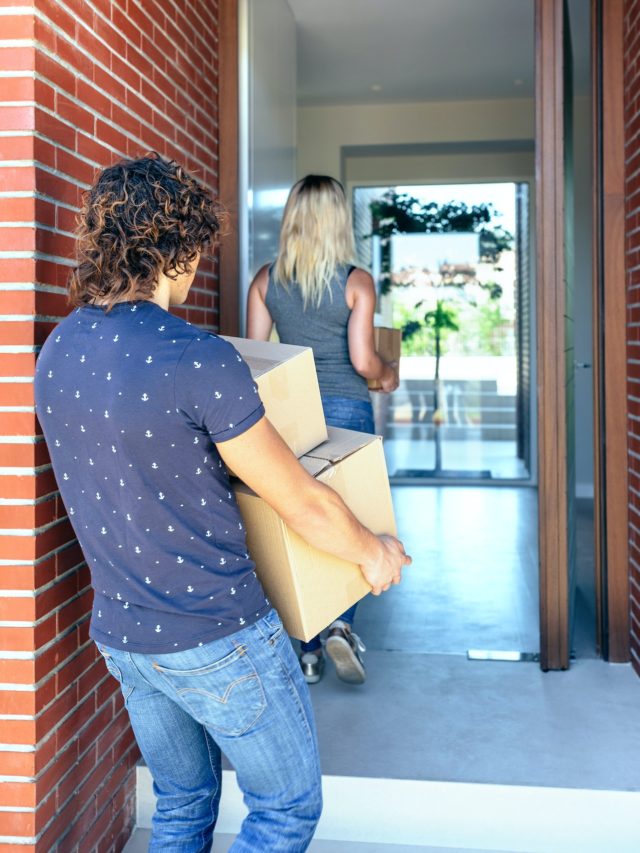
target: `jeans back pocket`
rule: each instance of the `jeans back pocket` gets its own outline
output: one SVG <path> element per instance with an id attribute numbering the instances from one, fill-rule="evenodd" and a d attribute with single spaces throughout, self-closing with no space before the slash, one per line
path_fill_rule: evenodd
<path id="1" fill-rule="evenodd" d="M 176 698 L 193 718 L 212 731 L 227 736 L 238 736 L 247 732 L 257 721 L 266 707 L 266 700 L 260 678 L 250 659 L 245 646 L 238 646 L 224 657 L 189 669 L 176 669 L 154 662 L 153 667 L 171 688 Z"/>

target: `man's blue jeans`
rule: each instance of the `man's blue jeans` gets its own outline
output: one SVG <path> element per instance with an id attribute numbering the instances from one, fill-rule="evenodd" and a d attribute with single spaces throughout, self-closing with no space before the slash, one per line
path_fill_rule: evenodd
<path id="1" fill-rule="evenodd" d="M 194 649 L 168 654 L 139 654 L 98 646 L 112 675 L 120 682 L 136 740 L 152 775 L 157 802 L 149 851 L 169 853 L 209 853 L 221 794 L 221 749 L 233 765 L 249 812 L 231 849 L 235 853 L 295 853 L 307 850 L 322 809 L 321 778 L 314 720 L 308 690 L 289 640 L 275 610 L 254 624 L 230 636 Z"/>

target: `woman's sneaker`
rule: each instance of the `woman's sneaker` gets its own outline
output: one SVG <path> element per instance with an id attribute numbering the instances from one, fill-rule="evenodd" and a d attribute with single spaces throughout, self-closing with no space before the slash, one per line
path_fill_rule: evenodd
<path id="1" fill-rule="evenodd" d="M 309 684 L 313 684 L 317 683 L 321 680 L 324 670 L 325 665 L 324 654 L 313 652 L 306 652 L 301 654 L 299 659 L 302 671 L 305 681 Z"/>
<path id="2" fill-rule="evenodd" d="M 325 644 L 325 651 L 335 664 L 338 677 L 345 682 L 352 684 L 363 684 L 366 678 L 366 672 L 360 654 L 367 650 L 359 637 L 351 631 L 348 624 L 337 619 L 330 627 L 328 637 Z"/>

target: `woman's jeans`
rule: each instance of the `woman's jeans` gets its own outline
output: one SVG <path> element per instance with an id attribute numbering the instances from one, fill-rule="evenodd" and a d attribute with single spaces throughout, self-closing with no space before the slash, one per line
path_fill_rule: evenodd
<path id="1" fill-rule="evenodd" d="M 322 402 L 325 418 L 327 425 L 373 434 L 375 433 L 373 410 L 371 402 L 335 396 L 322 396 Z M 300 644 L 302 653 L 309 652 L 314 652 L 321 648 L 320 636 L 316 636 L 308 642 Z M 355 616 L 357 605 L 354 605 L 338 618 L 352 626 Z"/>
<path id="2" fill-rule="evenodd" d="M 221 749 L 233 765 L 249 812 L 230 850 L 234 853 L 295 853 L 307 850 L 322 809 L 321 778 L 314 720 L 308 691 L 295 654 L 275 610 L 256 623 L 236 633 L 194 649 L 168 654 L 144 654 L 127 652 L 97 645 L 111 674 L 120 682 L 135 737 L 153 778 L 157 802 L 149 851 L 168 853 L 210 853 L 221 793 Z"/>

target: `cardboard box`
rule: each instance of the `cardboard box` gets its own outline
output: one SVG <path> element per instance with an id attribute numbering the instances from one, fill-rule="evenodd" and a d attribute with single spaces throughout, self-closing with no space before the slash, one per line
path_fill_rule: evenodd
<path id="1" fill-rule="evenodd" d="M 265 407 L 267 417 L 298 458 L 327 439 L 327 432 L 312 351 L 310 348 L 269 342 L 263 342 L 240 338 L 223 336 L 228 341 L 233 344 L 249 366 Z"/>
<path id="2" fill-rule="evenodd" d="M 289 635 L 302 640 L 309 640 L 330 624 L 333 620 L 371 590 L 357 565 L 338 558 L 311 546 L 285 524 L 275 511 L 245 485 L 237 482 L 234 488 L 247 533 L 248 547 L 267 595 L 280 614 Z M 359 521 L 377 534 L 396 532 L 391 495 L 381 439 L 377 436 L 329 427 L 329 439 L 299 460 L 312 476 L 330 486 L 340 495 Z"/>
<path id="3" fill-rule="evenodd" d="M 399 366 L 401 351 L 402 333 L 400 329 L 396 329 L 385 327 L 374 327 L 374 346 L 379 355 L 387 362 L 397 362 Z M 370 390 L 379 390 L 381 387 L 381 382 L 377 379 L 368 380 L 368 386 Z"/>

